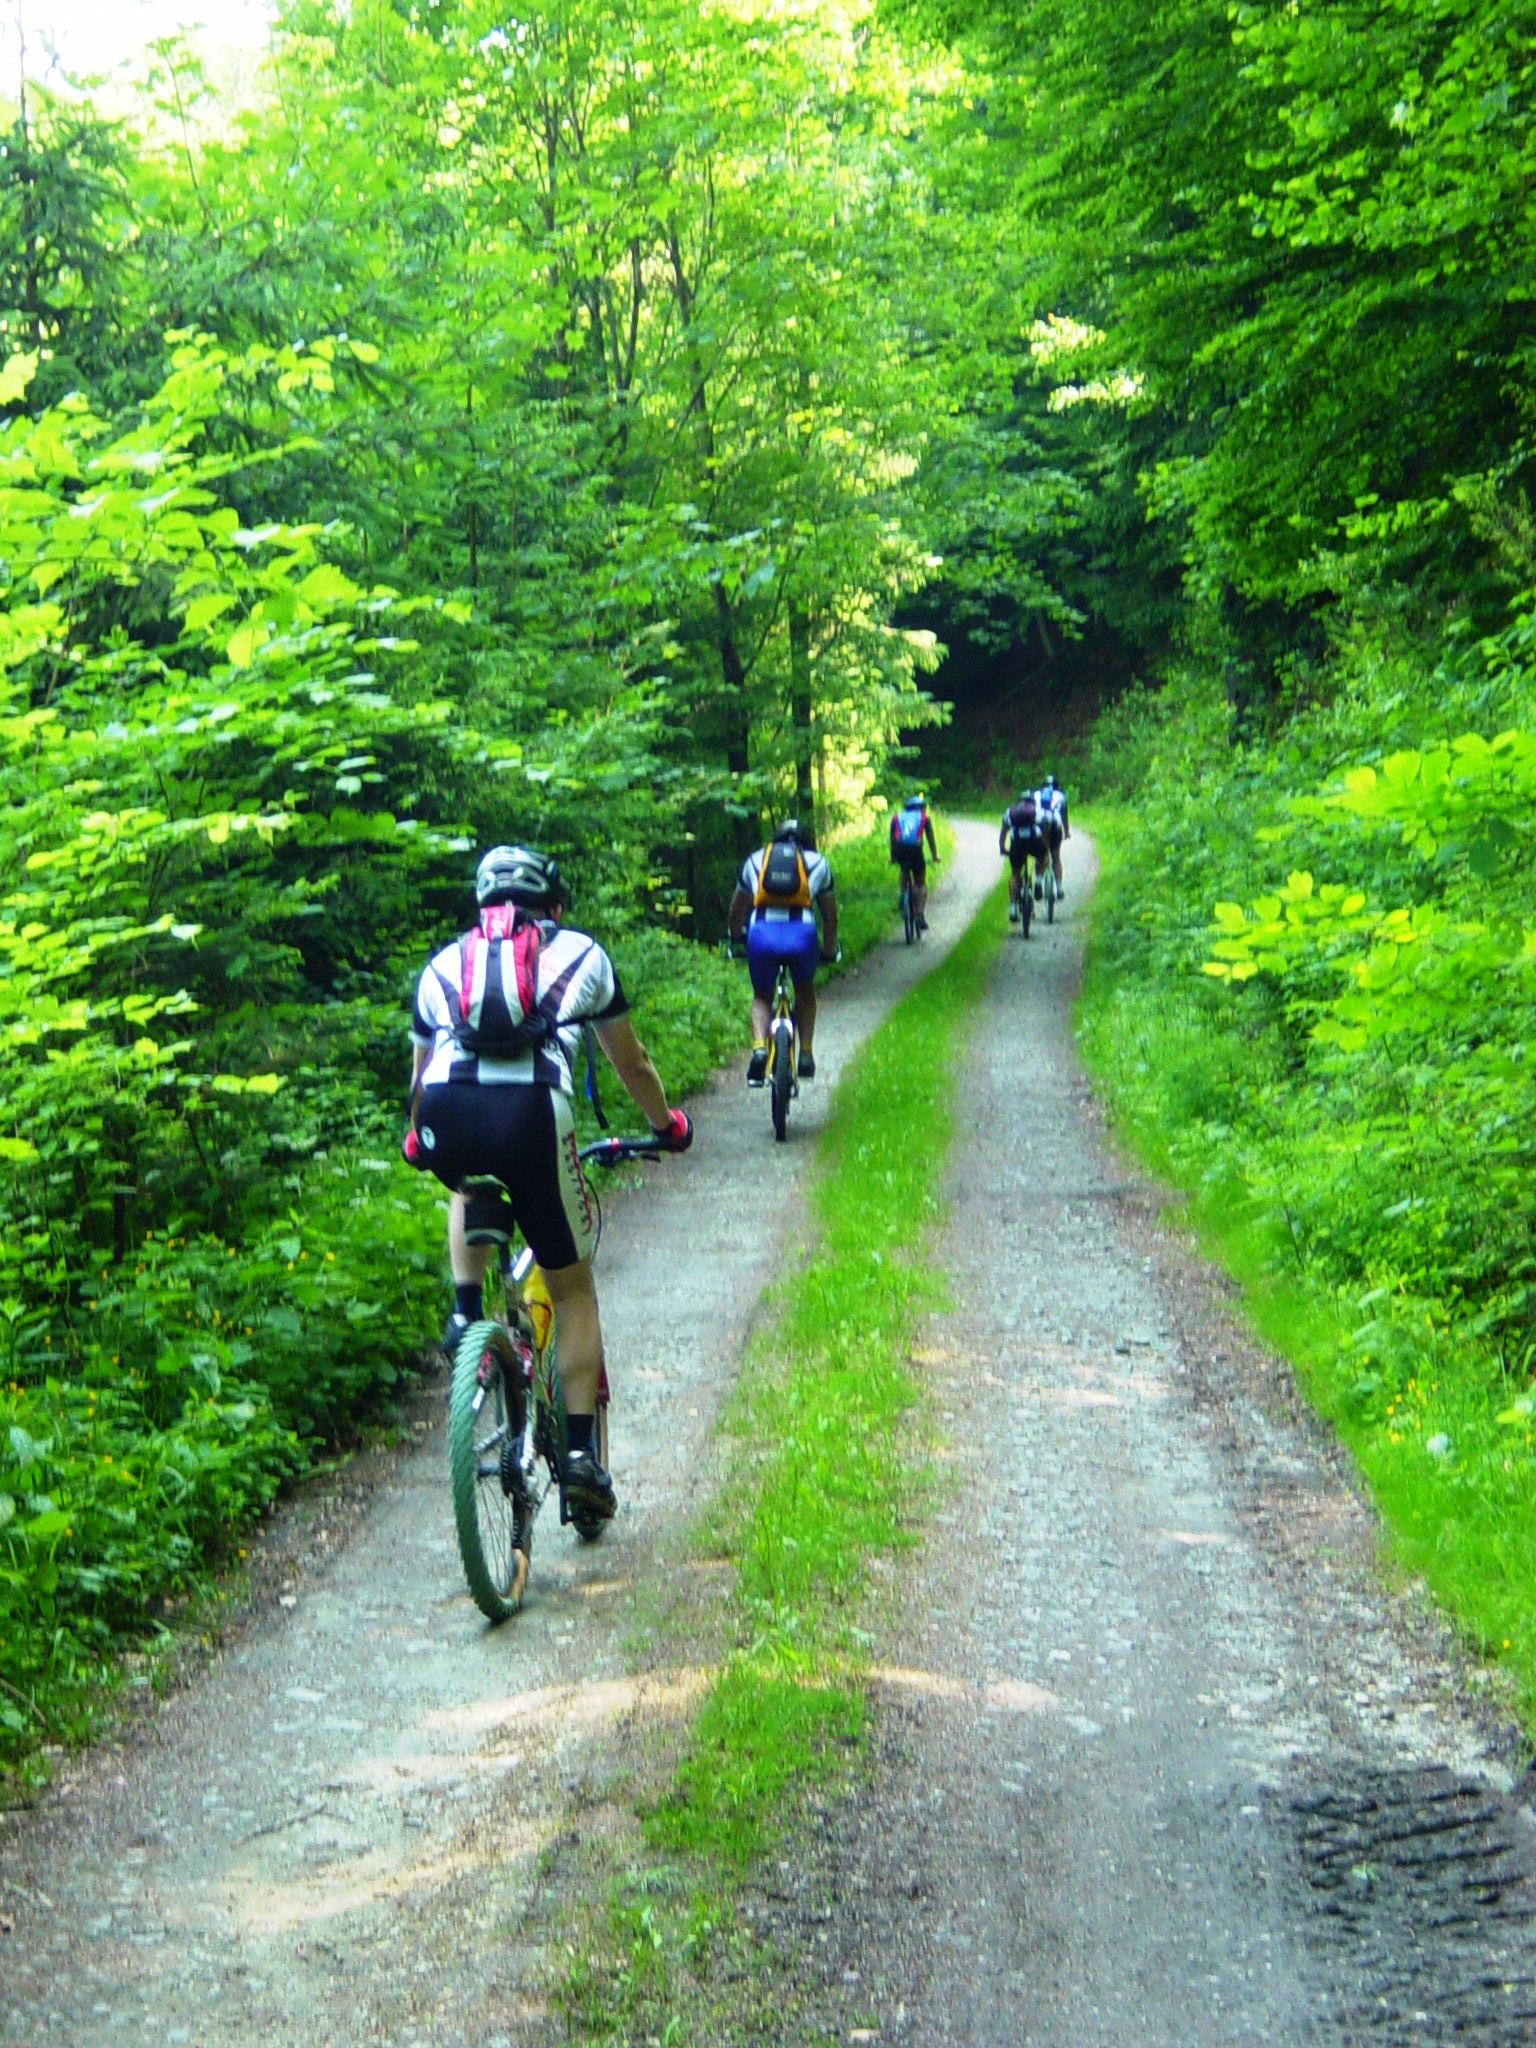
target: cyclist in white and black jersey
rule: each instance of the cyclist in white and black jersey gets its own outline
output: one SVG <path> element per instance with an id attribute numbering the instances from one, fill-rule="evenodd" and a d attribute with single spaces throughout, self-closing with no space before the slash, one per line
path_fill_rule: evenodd
<path id="1" fill-rule="evenodd" d="M 503 846 L 486 853 L 477 872 L 478 925 L 435 954 L 419 980 L 413 1011 L 412 1120 L 405 1147 L 407 1159 L 432 1171 L 450 1191 L 449 1244 L 456 1300 L 443 1345 L 451 1354 L 468 1323 L 480 1316 L 482 1287 L 495 1245 L 468 1241 L 461 1181 L 472 1175 L 494 1175 L 509 1191 L 513 1216 L 543 1271 L 559 1320 L 558 1364 L 570 1426 L 565 1494 L 602 1519 L 615 1511 L 612 1481 L 595 1456 L 594 1423 L 602 1355 L 601 1326 L 592 1275 L 593 1209 L 580 1166 L 572 1107 L 573 1071 L 583 1023 L 589 1023 L 624 1087 L 665 1148 L 685 1150 L 693 1129 L 685 1113 L 669 1108 L 661 1081 L 630 1020 L 628 1002 L 609 957 L 591 936 L 562 925 L 567 893 L 556 861 L 523 847 Z"/>
<path id="2" fill-rule="evenodd" d="M 1070 838 L 1067 797 L 1053 773 L 1049 773 L 1035 795 L 1043 818 L 1045 836 L 1058 896 L 1064 895 L 1061 848 L 1064 838 Z"/>

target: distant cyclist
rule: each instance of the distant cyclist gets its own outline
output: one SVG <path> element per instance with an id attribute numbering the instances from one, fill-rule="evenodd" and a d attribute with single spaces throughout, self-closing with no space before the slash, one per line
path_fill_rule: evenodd
<path id="1" fill-rule="evenodd" d="M 569 1452 L 562 1477 L 565 1497 L 599 1520 L 615 1512 L 613 1482 L 595 1454 L 594 1426 L 603 1344 L 591 1266 L 593 1210 L 578 1158 L 572 1111 L 572 1065 L 581 1025 L 589 1021 L 623 1085 L 665 1149 L 682 1151 L 693 1141 L 687 1114 L 669 1108 L 661 1081 L 630 1020 L 628 1002 L 608 955 L 589 935 L 562 925 L 568 893 L 556 861 L 524 846 L 499 846 L 484 854 L 475 877 L 479 922 L 432 957 L 418 984 L 413 1013 L 412 1119 L 403 1148 L 410 1163 L 428 1168 L 450 1190 L 449 1245 L 456 1304 L 443 1340 L 450 1353 L 481 1310 L 482 1287 L 507 1205 L 492 1203 L 488 1220 L 469 1212 L 457 1188 L 467 1176 L 492 1175 L 508 1189 L 511 1213 L 544 1273 L 558 1318 L 558 1367 L 567 1409 Z"/>
<path id="2" fill-rule="evenodd" d="M 923 793 L 908 796 L 899 811 L 892 818 L 890 828 L 890 858 L 900 871 L 911 876 L 913 904 L 918 930 L 927 930 L 926 909 L 927 892 L 925 846 L 936 862 L 938 857 L 934 827 Z"/>
<path id="3" fill-rule="evenodd" d="M 1067 796 L 1051 772 L 1035 794 L 1044 817 L 1045 836 L 1058 896 L 1064 895 L 1061 849 L 1063 838 L 1070 838 Z"/>
<path id="4" fill-rule="evenodd" d="M 814 978 L 818 962 L 829 963 L 836 958 L 837 915 L 831 866 L 816 848 L 814 830 L 791 817 L 781 824 L 768 845 L 748 857 L 743 866 L 727 914 L 731 939 L 739 941 L 745 933 L 752 994 L 750 1015 L 752 1043 L 746 1078 L 749 1086 L 761 1087 L 766 1079 L 771 1005 L 779 964 L 787 963 L 793 982 L 800 1080 L 815 1078 L 813 1045 L 817 1011 Z M 822 923 L 818 942 L 817 915 Z"/>
<path id="5" fill-rule="evenodd" d="M 999 853 L 1010 861 L 1009 894 L 1009 922 L 1019 921 L 1021 893 L 1029 891 L 1048 854 L 1045 815 L 1035 791 L 1026 790 L 1002 815 L 999 840 Z"/>

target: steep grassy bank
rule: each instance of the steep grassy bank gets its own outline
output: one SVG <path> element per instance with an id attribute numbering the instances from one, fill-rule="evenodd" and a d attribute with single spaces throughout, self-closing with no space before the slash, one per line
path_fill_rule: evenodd
<path id="1" fill-rule="evenodd" d="M 1212 679 L 1182 674 L 1159 699 L 1138 698 L 1100 727 L 1085 772 L 1103 796 L 1087 815 L 1103 860 L 1080 1023 L 1084 1051 L 1126 1138 L 1189 1197 L 1192 1218 L 1244 1285 L 1258 1325 L 1297 1364 L 1306 1389 L 1358 1458 L 1403 1566 L 1423 1576 L 1479 1650 L 1510 1665 L 1528 1721 L 1536 1724 L 1536 1465 L 1531 1375 L 1536 1346 L 1536 1186 L 1531 1176 L 1536 1085 L 1527 1051 L 1536 1033 L 1528 822 L 1530 747 L 1515 724 L 1529 709 L 1523 672 L 1488 651 L 1431 669 L 1406 661 L 1355 674 L 1264 742 L 1232 745 L 1226 704 Z"/>

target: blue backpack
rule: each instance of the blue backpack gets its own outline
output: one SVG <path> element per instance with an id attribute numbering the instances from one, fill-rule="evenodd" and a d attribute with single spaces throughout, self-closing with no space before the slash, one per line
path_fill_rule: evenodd
<path id="1" fill-rule="evenodd" d="M 892 842 L 906 848 L 920 848 L 922 844 L 925 814 L 921 808 L 907 807 L 898 813 L 893 826 Z"/>

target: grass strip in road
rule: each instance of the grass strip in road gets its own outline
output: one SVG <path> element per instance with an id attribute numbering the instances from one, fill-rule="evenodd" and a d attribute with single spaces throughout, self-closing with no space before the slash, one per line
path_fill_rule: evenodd
<path id="1" fill-rule="evenodd" d="M 806 1208 L 812 1246 L 805 1264 L 778 1286 L 772 1312 L 750 1346 L 726 1426 L 733 1440 L 729 1479 L 699 1531 L 700 1548 L 735 1567 L 724 1655 L 667 1789 L 644 1816 L 649 1861 L 632 1866 L 615 1886 L 602 1957 L 585 1956 L 565 1986 L 566 2014 L 577 2040 L 708 2039 L 709 1962 L 731 1938 L 731 1882 L 771 1849 L 809 1787 L 845 1773 L 864 1733 L 867 1596 L 871 1559 L 910 1548 L 919 1522 L 929 1448 L 913 1415 L 921 1390 L 909 1361 L 918 1316 L 944 1301 L 945 1282 L 930 1253 L 953 1122 L 953 1082 L 972 1016 L 987 990 L 991 961 L 1006 932 L 1002 890 L 993 891 L 958 944 L 898 1005 L 861 1050 L 838 1086 Z M 744 1996 L 742 1971 L 730 1970 L 734 1999 Z"/>
<path id="2" fill-rule="evenodd" d="M 941 1209 L 939 1186 L 953 1128 L 952 1083 L 966 1034 L 1005 926 L 997 902 L 989 902 L 951 953 L 907 995 L 859 1053 L 837 1090 L 808 1207 L 814 1246 L 806 1266 L 780 1285 L 776 1312 L 752 1345 L 728 1423 L 736 1450 L 731 1478 L 703 1529 L 707 1548 L 734 1560 L 738 1647 L 717 1676 L 670 1794 L 651 1816 L 651 1837 L 661 1845 L 742 1859 L 763 1853 L 788 1789 L 814 1775 L 862 1732 L 863 1705 L 857 1621 L 870 1558 L 910 1544 L 925 1450 L 918 1430 L 905 1424 L 920 1391 L 908 1362 L 917 1315 L 941 1303 L 945 1284 L 927 1252 Z"/>

